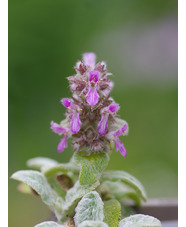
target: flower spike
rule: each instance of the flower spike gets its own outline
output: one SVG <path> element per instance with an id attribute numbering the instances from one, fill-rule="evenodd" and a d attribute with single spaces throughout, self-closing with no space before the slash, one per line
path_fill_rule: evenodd
<path id="1" fill-rule="evenodd" d="M 67 146 L 67 139 L 72 137 L 72 146 L 75 151 L 85 151 L 88 155 L 92 152 L 96 153 L 103 152 L 108 152 L 111 148 L 111 143 L 115 142 L 115 149 L 121 153 L 125 158 L 126 154 L 126 149 L 118 136 L 127 135 L 128 127 L 127 123 L 123 124 L 123 120 L 119 119 L 117 113 L 120 107 L 110 96 L 110 93 L 113 87 L 113 83 L 108 77 L 112 74 L 108 72 L 105 62 L 101 61 L 96 64 L 96 55 L 93 53 L 84 53 L 82 61 L 78 61 L 74 67 L 76 74 L 72 76 L 68 77 L 69 85 L 72 96 L 71 98 L 64 98 L 60 101 L 66 109 L 65 115 L 66 119 L 59 124 L 52 121 L 51 124 L 51 129 L 56 133 L 63 136 L 60 141 L 57 148 L 58 152 L 62 152 Z"/>

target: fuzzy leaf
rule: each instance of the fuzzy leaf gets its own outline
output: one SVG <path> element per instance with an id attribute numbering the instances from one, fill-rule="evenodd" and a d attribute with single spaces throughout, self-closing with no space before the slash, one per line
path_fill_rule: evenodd
<path id="1" fill-rule="evenodd" d="M 107 227 L 109 226 L 105 223 L 100 221 L 86 221 L 82 222 L 79 226 L 78 224 L 78 227 Z"/>
<path id="2" fill-rule="evenodd" d="M 67 225 L 62 225 L 55 223 L 57 222 L 49 221 L 45 221 L 47 222 L 43 222 L 34 226 L 35 227 L 60 227 L 65 226 Z"/>
<path id="3" fill-rule="evenodd" d="M 63 208 L 64 208 L 64 212 L 70 216 L 74 215 L 74 209 L 76 206 L 79 200 L 87 193 L 95 189 L 99 185 L 99 181 L 95 181 L 94 183 L 87 185 L 81 185 L 78 180 L 75 185 L 70 189 L 68 190 L 65 198 L 65 202 Z"/>
<path id="4" fill-rule="evenodd" d="M 37 169 L 42 171 L 48 168 L 50 168 L 59 164 L 58 162 L 52 159 L 43 157 L 37 157 L 35 158 L 29 159 L 27 162 L 27 166 L 31 168 Z"/>
<path id="5" fill-rule="evenodd" d="M 19 171 L 14 173 L 11 177 L 11 178 L 22 182 L 26 184 L 36 191 L 41 197 L 42 201 L 49 206 L 51 210 L 55 213 L 57 218 L 61 218 L 60 212 L 61 213 L 62 212 L 61 207 L 61 205 L 63 202 L 62 198 L 59 197 L 56 192 L 52 190 L 52 189 L 48 183 L 47 180 L 43 174 L 37 171 L 27 170 L 23 171 Z"/>
<path id="6" fill-rule="evenodd" d="M 79 169 L 80 168 L 73 163 L 65 163 L 63 164 L 59 164 L 50 168 L 47 169 L 44 173 L 46 177 L 52 177 L 56 175 L 66 174 L 69 173 L 73 172 L 78 173 Z"/>
<path id="7" fill-rule="evenodd" d="M 48 178 L 47 180 L 53 190 L 55 190 L 55 191 L 59 196 L 60 197 L 64 198 L 66 194 L 66 192 L 56 180 L 55 178 Z"/>
<path id="8" fill-rule="evenodd" d="M 119 223 L 119 221 L 121 217 L 121 207 L 120 203 L 116 200 L 110 200 L 105 202 L 104 203 L 104 216 L 105 214 L 104 222 L 106 222 L 109 226 L 110 227 L 117 227 Z"/>
<path id="9" fill-rule="evenodd" d="M 142 199 L 146 201 L 147 198 L 145 190 L 142 184 L 134 177 L 128 173 L 124 171 L 106 171 L 102 174 L 101 181 L 114 181 L 112 182 L 120 181 L 125 184 L 133 188 L 138 194 Z"/>
<path id="10" fill-rule="evenodd" d="M 81 168 L 80 172 L 79 179 L 80 184 L 84 185 L 92 183 L 94 180 L 99 179 L 101 174 L 107 166 L 109 161 L 109 155 L 106 153 L 95 154 L 93 153 L 88 156 L 83 156 L 83 155 L 82 151 L 81 153 L 75 153 L 73 158 L 77 165 L 79 165 Z"/>
<path id="11" fill-rule="evenodd" d="M 78 225 L 84 221 L 88 220 L 97 221 L 103 221 L 104 217 L 103 205 L 104 205 L 99 195 L 96 191 L 92 191 L 83 196 L 83 197 L 79 203 L 78 204 L 75 210 L 76 214 L 74 217 L 75 224 Z"/>
<path id="12" fill-rule="evenodd" d="M 118 227 L 160 227 L 162 226 L 160 221 L 157 219 L 151 216 L 139 214 L 135 214 L 137 215 L 132 215 L 128 217 L 121 220 Z"/>
<path id="13" fill-rule="evenodd" d="M 129 186 L 119 181 L 117 182 L 105 181 L 98 187 L 97 191 L 103 196 L 101 197 L 105 199 L 106 200 L 111 199 L 115 199 L 120 201 L 123 199 L 130 199 L 134 200 L 137 206 L 140 206 L 141 201 L 141 197 L 137 194 L 135 190 Z"/>

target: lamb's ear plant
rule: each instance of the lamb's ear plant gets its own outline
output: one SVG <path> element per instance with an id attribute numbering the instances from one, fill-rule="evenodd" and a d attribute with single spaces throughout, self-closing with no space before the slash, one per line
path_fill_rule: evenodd
<path id="1" fill-rule="evenodd" d="M 52 221 L 44 222 L 36 225 L 36 227 L 55 227 L 66 226 L 89 227 L 148 227 L 161 227 L 160 221 L 153 217 L 140 214 L 135 214 L 133 210 L 128 207 L 126 201 L 130 199 L 139 206 L 142 200 L 146 200 L 146 193 L 144 187 L 135 177 L 124 171 L 105 171 L 109 161 L 111 152 L 114 148 L 115 143 L 115 150 L 120 152 L 123 157 L 127 156 L 126 148 L 118 137 L 127 135 L 129 128 L 127 122 L 119 118 L 118 111 L 120 107 L 109 95 L 113 87 L 113 83 L 109 78 L 110 74 L 107 70 L 106 65 L 103 61 L 95 64 L 96 57 L 94 53 L 84 53 L 82 61 L 77 61 L 75 68 L 76 74 L 72 76 L 68 77 L 70 89 L 72 93 L 71 98 L 64 98 L 60 101 L 66 109 L 65 119 L 58 124 L 52 121 L 51 128 L 54 132 L 62 137 L 57 147 L 57 152 L 63 152 L 67 145 L 67 140 L 71 138 L 71 144 L 74 152 L 71 160 L 67 163 L 62 163 L 48 158 L 40 157 L 30 159 L 27 163 L 28 167 L 32 168 L 37 170 L 27 170 L 19 171 L 13 174 L 12 178 L 21 182 L 18 188 L 21 192 L 26 193 L 39 195 L 41 199 L 50 209 L 55 214 L 56 222 Z"/>

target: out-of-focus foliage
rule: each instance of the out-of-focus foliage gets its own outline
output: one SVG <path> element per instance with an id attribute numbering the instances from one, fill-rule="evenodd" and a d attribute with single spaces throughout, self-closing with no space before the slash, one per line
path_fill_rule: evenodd
<path id="1" fill-rule="evenodd" d="M 20 169 L 25 169 L 26 160 L 36 156 L 44 156 L 63 162 L 68 161 L 72 155 L 70 147 L 61 154 L 57 153 L 56 148 L 59 139 L 50 130 L 50 120 L 60 121 L 65 110 L 60 104 L 60 98 L 69 96 L 68 83 L 66 77 L 74 73 L 72 67 L 83 52 L 92 51 L 96 53 L 99 59 L 107 62 L 109 70 L 113 73 L 112 81 L 116 82 L 112 94 L 116 102 L 120 104 L 120 116 L 128 121 L 130 129 L 129 135 L 122 140 L 128 152 L 126 158 L 121 158 L 119 153 L 113 152 L 107 169 L 126 170 L 141 180 L 145 187 L 149 197 L 177 197 L 177 1 L 171 0 L 154 0 L 150 1 L 144 0 L 140 1 L 134 0 L 78 0 L 52 0 L 9 0 L 9 7 L 9 175 Z M 9 227 L 31 226 L 44 220 L 48 220 L 49 212 L 40 201 L 21 194 L 15 190 L 16 183 L 11 181 L 9 185 Z M 20 213 L 25 213 L 21 218 Z"/>

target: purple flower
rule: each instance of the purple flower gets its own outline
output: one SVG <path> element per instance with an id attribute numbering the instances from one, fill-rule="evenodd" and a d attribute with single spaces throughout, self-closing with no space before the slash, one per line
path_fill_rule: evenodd
<path id="1" fill-rule="evenodd" d="M 86 99 L 87 103 L 91 106 L 93 106 L 97 104 L 99 100 L 99 94 L 97 92 L 97 85 L 94 86 L 96 87 L 92 87 L 90 84 L 89 89 L 85 97 L 86 97 Z"/>
<path id="2" fill-rule="evenodd" d="M 126 131 L 128 127 L 127 123 L 126 125 L 125 123 L 122 127 L 117 130 L 113 132 L 111 132 L 114 137 L 115 147 L 115 148 L 117 152 L 119 150 L 121 154 L 125 157 L 127 153 L 126 150 L 126 149 L 121 141 L 120 142 L 119 136 L 123 135 Z"/>
<path id="3" fill-rule="evenodd" d="M 99 100 L 99 96 L 100 97 L 97 91 L 97 84 L 99 80 L 100 74 L 98 71 L 90 71 L 89 74 L 89 85 L 87 94 L 85 95 L 87 103 L 91 106 L 93 106 L 97 104 Z"/>
<path id="4" fill-rule="evenodd" d="M 64 134 L 64 135 L 61 140 L 59 144 L 58 145 L 57 150 L 58 152 L 62 152 L 64 149 L 65 148 L 67 147 L 67 141 L 68 135 L 67 135 L 69 130 L 68 128 L 64 128 L 62 127 L 58 124 L 52 121 L 51 124 L 51 128 L 55 133 L 60 134 L 58 135 Z"/>
<path id="5" fill-rule="evenodd" d="M 60 135 L 65 133 L 66 131 L 66 129 L 62 127 L 58 124 L 52 121 L 51 124 L 51 129 L 56 133 Z"/>
<path id="6" fill-rule="evenodd" d="M 115 137 L 114 141 L 115 143 L 115 148 L 117 152 L 119 150 L 123 157 L 124 156 L 125 157 L 127 153 L 126 150 L 126 149 L 123 144 L 118 137 Z"/>
<path id="7" fill-rule="evenodd" d="M 126 130 L 127 130 L 128 126 L 127 124 L 124 124 L 122 127 L 115 131 L 113 133 L 114 136 L 119 136 L 123 135 Z"/>
<path id="8" fill-rule="evenodd" d="M 108 122 L 109 114 L 113 115 L 114 114 L 118 111 L 119 107 L 119 104 L 113 104 L 109 105 L 110 106 L 104 108 L 102 113 L 101 115 L 101 119 L 99 123 L 98 124 L 98 131 L 100 135 L 102 135 L 106 134 L 108 126 Z"/>
<path id="9" fill-rule="evenodd" d="M 79 112 L 80 110 L 79 106 L 75 105 L 73 102 L 66 98 L 63 98 L 61 101 L 66 108 L 71 108 L 72 113 L 72 117 L 70 122 L 71 128 L 71 132 L 74 134 L 78 133 L 81 127 L 81 121 L 79 116 Z"/>
<path id="10" fill-rule="evenodd" d="M 79 116 L 79 112 L 75 111 L 74 111 L 72 116 L 71 123 L 71 132 L 74 134 L 78 133 L 81 127 L 81 122 Z"/>
<path id="11" fill-rule="evenodd" d="M 92 67 L 93 69 L 95 67 L 96 55 L 93 53 L 84 53 L 83 56 L 83 60 L 85 64 Z"/>
<path id="12" fill-rule="evenodd" d="M 57 150 L 59 152 L 63 152 L 66 147 L 67 149 L 67 143 L 68 135 L 64 135 L 58 145 Z"/>
<path id="13" fill-rule="evenodd" d="M 108 121 L 109 113 L 105 113 L 101 115 L 101 119 L 99 123 L 98 124 L 98 131 L 100 135 L 102 135 L 106 134 L 108 126 Z"/>
<path id="14" fill-rule="evenodd" d="M 89 74 L 89 81 L 92 82 L 97 83 L 99 79 L 100 75 L 101 74 L 97 71 L 90 71 Z"/>
<path id="15" fill-rule="evenodd" d="M 67 108 L 71 106 L 71 102 L 70 99 L 67 98 L 63 98 L 61 101 L 63 105 Z"/>
<path id="16" fill-rule="evenodd" d="M 111 104 L 110 106 L 109 104 L 108 110 L 113 113 L 116 113 L 119 109 L 119 104 Z"/>

